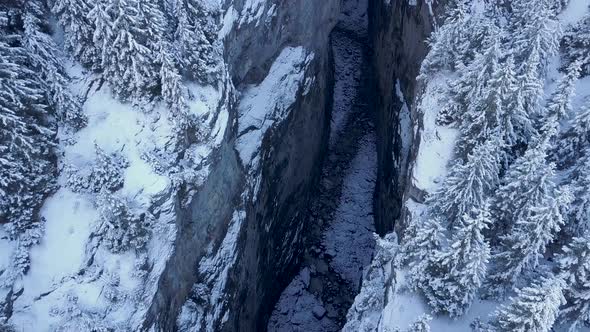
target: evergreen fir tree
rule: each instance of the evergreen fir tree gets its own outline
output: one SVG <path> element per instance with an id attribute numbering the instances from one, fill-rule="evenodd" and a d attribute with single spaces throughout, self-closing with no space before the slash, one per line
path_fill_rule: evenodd
<path id="1" fill-rule="evenodd" d="M 555 172 L 554 165 L 547 162 L 547 143 L 537 143 L 530 146 L 523 156 L 519 157 L 511 166 L 503 177 L 501 185 L 496 193 L 493 204 L 496 218 L 495 226 L 502 234 L 512 223 L 509 221 L 519 219 L 522 215 L 527 213 L 527 207 L 540 206 L 544 201 L 546 197 L 550 197 L 554 194 L 556 186 L 553 180 Z"/>
<path id="2" fill-rule="evenodd" d="M 52 110 L 47 101 L 42 81 L 35 71 L 30 67 L 33 62 L 30 52 L 23 46 L 22 25 L 22 12 L 20 7 L 18 13 L 14 12 L 10 17 L 6 16 L 0 19 L 0 223 L 8 234 L 10 240 L 16 241 L 16 248 L 8 270 L 1 274 L 0 287 L 10 287 L 14 281 L 28 270 L 30 264 L 28 249 L 34 244 L 38 243 L 43 231 L 43 221 L 39 217 L 38 212 L 45 197 L 55 190 L 56 169 L 54 152 L 55 140 L 55 127 L 52 121 Z"/>
<path id="3" fill-rule="evenodd" d="M 562 134 L 557 142 L 554 152 L 555 155 L 560 167 L 563 168 L 574 165 L 581 157 L 583 153 L 588 149 L 590 141 L 590 99 L 586 99 L 583 105 L 574 118 L 570 127 Z"/>
<path id="4" fill-rule="evenodd" d="M 526 131 L 530 125 L 527 117 L 522 110 L 516 109 L 510 110 L 521 113 L 516 115 L 507 109 L 512 106 L 519 106 L 519 101 L 514 99 L 518 97 L 514 69 L 512 60 L 509 58 L 506 63 L 496 66 L 493 70 L 489 79 L 488 84 L 470 104 L 462 118 L 461 131 L 461 136 L 458 143 L 460 153 L 465 153 L 470 151 L 476 146 L 491 138 L 497 132 L 502 140 L 518 141 L 521 137 L 517 137 L 514 124 L 519 131 Z M 524 133 L 519 135 L 523 137 Z"/>
<path id="5" fill-rule="evenodd" d="M 462 124 L 469 125 L 470 115 L 465 121 L 466 114 L 471 110 L 473 114 L 473 101 L 479 100 L 487 87 L 487 83 L 497 69 L 501 54 L 499 39 L 498 35 L 493 35 L 486 38 L 483 43 L 484 47 L 484 52 L 475 54 L 473 61 L 466 65 L 459 64 L 457 70 L 460 76 L 460 78 L 452 83 L 450 100 L 441 110 L 437 120 L 440 123 L 448 123 L 460 120 Z M 499 33 L 498 29 L 493 25 L 493 33 Z M 476 116 L 481 114 L 481 112 L 475 112 Z"/>
<path id="6" fill-rule="evenodd" d="M 586 150 L 585 155 L 579 160 L 571 173 L 571 186 L 574 199 L 569 210 L 569 216 L 566 228 L 569 234 L 575 236 L 579 236 L 590 230 L 590 177 L 587 175 L 590 174 L 590 151 Z"/>
<path id="7" fill-rule="evenodd" d="M 426 271 L 428 283 L 422 286 L 424 292 L 435 312 L 446 312 L 452 317 L 462 316 L 471 304 L 486 275 L 487 263 L 490 256 L 490 249 L 482 234 L 483 230 L 487 228 L 491 221 L 488 204 L 484 204 L 481 209 L 474 209 L 471 213 L 463 215 L 461 219 L 461 224 L 457 226 L 450 245 L 442 250 L 437 250 L 433 256 L 431 265 Z"/>
<path id="8" fill-rule="evenodd" d="M 500 162 L 498 157 L 501 146 L 497 138 L 476 147 L 472 154 L 469 155 L 465 164 L 458 161 L 440 187 L 427 201 L 430 211 L 435 214 L 443 216 L 448 222 L 451 228 L 456 225 L 456 220 L 468 212 L 475 206 L 481 206 L 494 189 L 498 186 L 499 180 L 498 178 Z"/>
<path id="9" fill-rule="evenodd" d="M 560 272 L 566 283 L 564 294 L 566 301 L 564 306 L 561 311 L 561 317 L 570 327 L 570 331 L 575 331 L 586 324 L 590 324 L 590 233 L 586 232 L 581 237 L 574 237 L 568 245 L 564 246 L 562 253 L 558 255 L 556 260 L 559 266 Z"/>
<path id="10" fill-rule="evenodd" d="M 578 80 L 581 62 L 574 62 L 568 69 L 567 73 L 562 79 L 548 101 L 546 107 L 545 116 L 549 118 L 552 117 L 556 117 L 555 125 L 558 125 L 558 121 L 559 121 L 569 116 L 571 112 L 571 101 L 575 94 L 575 84 Z"/>
<path id="11" fill-rule="evenodd" d="M 430 322 L 432 319 L 431 315 L 424 314 L 417 318 L 418 319 L 412 323 L 408 329 L 406 329 L 406 332 L 429 332 L 431 331 L 430 326 Z"/>
<path id="12" fill-rule="evenodd" d="M 143 20 L 140 24 L 145 27 L 145 35 L 146 43 L 152 51 L 156 52 L 162 48 L 161 42 L 166 41 L 166 37 L 169 33 L 169 23 L 161 7 L 161 2 L 157 0 L 145 0 L 137 2 L 138 10 L 138 16 Z"/>
<path id="13" fill-rule="evenodd" d="M 177 18 L 177 26 L 174 35 L 178 45 L 178 60 L 183 74 L 190 78 L 205 82 L 209 81 L 217 75 L 218 70 L 217 57 L 214 43 L 215 41 L 217 28 L 214 19 L 214 13 L 210 12 L 200 1 L 192 0 L 173 0 L 174 13 Z"/>
<path id="14" fill-rule="evenodd" d="M 108 249 L 115 253 L 119 253 L 129 250 L 142 250 L 145 246 L 149 238 L 149 217 L 146 213 L 136 214 L 131 211 L 127 202 L 106 190 L 102 190 L 98 196 L 97 206 L 101 220 L 98 224 L 95 233 L 102 235 L 102 240 Z"/>
<path id="15" fill-rule="evenodd" d="M 6 38 L 0 40 L 0 186 L 0 223 L 13 223 L 14 236 L 23 232 L 36 220 L 36 213 L 45 196 L 53 191 L 55 182 L 55 170 L 53 148 L 55 144 L 55 130 L 48 117 L 50 112 L 40 80 L 31 69 L 26 66 L 30 63 L 27 50 L 18 46 L 12 46 Z"/>
<path id="16" fill-rule="evenodd" d="M 88 0 L 55 0 L 53 5 L 52 10 L 58 19 L 59 24 L 64 28 L 64 45 L 66 50 L 75 56 L 74 57 L 86 65 L 92 65 L 96 63 L 100 55 L 100 51 L 96 49 L 92 41 L 94 27 L 87 16 L 94 5 Z"/>
<path id="17" fill-rule="evenodd" d="M 519 91 L 522 97 L 524 109 L 530 120 L 541 116 L 541 103 L 544 92 L 544 78 L 541 74 L 541 64 L 540 53 L 533 49 L 522 64 L 521 68 L 517 70 L 517 81 L 520 81 Z M 539 47 L 538 43 L 533 46 L 535 47 Z"/>
<path id="18" fill-rule="evenodd" d="M 129 164 L 120 152 L 111 153 L 107 153 L 97 145 L 95 145 L 96 154 L 97 158 L 94 164 L 80 169 L 71 166 L 65 169 L 68 176 L 67 184 L 70 189 L 75 192 L 83 192 L 98 193 L 104 190 L 114 192 L 122 188 L 124 184 L 124 173 Z"/>
<path id="19" fill-rule="evenodd" d="M 167 105 L 171 110 L 174 117 L 177 122 L 181 127 L 185 127 L 188 114 L 188 107 L 185 95 L 184 86 L 182 82 L 182 78 L 178 70 L 174 57 L 167 51 L 165 46 L 159 53 L 159 61 L 161 64 L 160 73 L 162 92 L 162 96 Z"/>
<path id="20" fill-rule="evenodd" d="M 499 130 L 502 134 L 502 138 L 507 147 L 513 147 L 519 145 L 526 145 L 536 133 L 530 115 L 525 106 L 526 102 L 523 93 L 523 83 L 518 80 L 516 73 L 513 58 L 509 57 L 501 66 L 502 69 L 498 75 L 494 84 L 498 89 L 503 107 L 502 111 L 499 115 Z"/>
<path id="21" fill-rule="evenodd" d="M 561 190 L 556 190 L 548 196 L 542 197 L 539 204 L 529 206 L 530 202 L 523 206 L 523 213 L 514 216 L 514 223 L 509 233 L 501 238 L 501 246 L 492 258 L 495 264 L 495 268 L 490 278 L 492 283 L 488 286 L 497 290 L 501 293 L 504 286 L 515 285 L 523 274 L 539 266 L 539 261 L 545 252 L 547 245 L 553 242 L 564 223 L 566 207 L 571 203 L 571 193 L 565 188 Z"/>
<path id="22" fill-rule="evenodd" d="M 531 286 L 517 290 L 517 296 L 511 299 L 510 304 L 504 306 L 497 311 L 494 318 L 491 323 L 492 328 L 496 331 L 535 332 L 549 332 L 558 316 L 560 306 L 565 302 L 562 292 L 563 282 L 560 278 L 553 277 L 551 278 L 542 278 Z"/>
<path id="23" fill-rule="evenodd" d="M 113 37 L 112 24 L 113 18 L 111 17 L 113 9 L 112 6 L 112 2 L 108 0 L 98 0 L 89 12 L 87 18 L 93 25 L 94 28 L 92 36 L 93 47 L 95 48 L 98 55 L 93 62 L 93 67 L 96 69 L 102 69 L 106 66 L 107 52 Z"/>
<path id="24" fill-rule="evenodd" d="M 116 93 L 123 98 L 127 98 L 131 95 L 138 95 L 155 85 L 156 70 L 153 65 L 151 52 L 142 36 L 146 36 L 146 27 L 139 24 L 146 19 L 140 16 L 137 0 L 109 0 L 112 11 L 112 22 L 107 22 L 111 27 L 112 35 L 107 46 L 103 49 L 102 58 L 103 76 L 108 79 Z"/>
<path id="25" fill-rule="evenodd" d="M 42 1 L 38 0 L 31 0 L 26 3 L 25 9 L 24 22 L 23 45 L 28 52 L 35 70 L 40 74 L 46 86 L 47 93 L 47 97 L 62 122 L 76 129 L 84 127 L 86 123 L 86 119 L 82 112 L 81 104 L 77 97 L 74 96 L 68 86 L 69 82 L 69 78 L 65 72 L 60 58 L 62 55 L 49 33 L 48 24 L 43 21 L 47 13 Z"/>
<path id="26" fill-rule="evenodd" d="M 433 33 L 429 41 L 430 49 L 426 57 L 422 62 L 420 78 L 424 78 L 436 70 L 447 69 L 454 69 L 456 63 L 462 63 L 464 56 L 468 51 L 469 41 L 469 28 L 473 26 L 470 22 L 469 4 L 463 0 L 459 0 L 451 4 L 447 14 L 443 25 Z"/>
<path id="27" fill-rule="evenodd" d="M 415 289 L 417 289 L 427 283 L 425 271 L 428 267 L 435 251 L 441 247 L 445 238 L 444 229 L 441 225 L 440 221 L 435 218 L 422 220 L 414 220 L 408 229 L 405 234 L 405 243 L 402 248 L 403 258 L 408 264 L 408 279 L 411 286 Z"/>
<path id="28" fill-rule="evenodd" d="M 541 73 L 545 72 L 549 58 L 557 52 L 559 48 L 559 42 L 561 31 L 556 17 L 556 13 L 548 1 L 544 0 L 515 0 L 509 2 L 512 9 L 511 30 L 512 49 L 516 62 L 526 64 L 523 60 L 532 58 L 539 59 L 539 69 Z M 530 9 L 535 7 L 535 11 Z"/>
<path id="29" fill-rule="evenodd" d="M 582 76 L 586 76 L 590 74 L 590 14 L 585 16 L 585 18 L 571 28 L 566 31 L 562 40 L 561 44 L 563 52 L 562 53 L 564 61 L 564 69 L 568 67 L 571 63 L 573 63 L 577 61 L 581 63 L 581 72 Z"/>

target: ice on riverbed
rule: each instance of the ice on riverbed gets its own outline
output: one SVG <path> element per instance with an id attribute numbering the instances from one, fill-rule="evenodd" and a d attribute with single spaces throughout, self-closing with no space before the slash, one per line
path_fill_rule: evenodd
<path id="1" fill-rule="evenodd" d="M 372 235 L 375 230 L 373 214 L 373 195 L 377 172 L 376 139 L 374 133 L 369 133 L 361 140 L 358 151 L 345 175 L 339 204 L 325 233 L 323 242 L 326 248 L 326 253 L 332 257 L 331 264 L 335 271 L 339 273 L 343 279 L 358 287 L 361 280 L 363 268 L 369 264 L 371 259 L 371 253 L 374 247 L 374 240 Z"/>

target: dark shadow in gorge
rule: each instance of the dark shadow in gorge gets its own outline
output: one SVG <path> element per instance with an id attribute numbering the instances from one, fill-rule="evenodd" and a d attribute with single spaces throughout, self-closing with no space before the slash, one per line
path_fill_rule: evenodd
<path id="1" fill-rule="evenodd" d="M 315 199 L 306 213 L 306 242 L 300 272 L 283 292 L 268 325 L 269 331 L 340 331 L 346 320 L 346 314 L 359 290 L 362 268 L 369 263 L 372 255 L 374 225 L 373 202 L 377 164 L 374 104 L 375 96 L 373 68 L 371 63 L 372 55 L 367 33 L 367 15 L 366 0 L 347 0 L 344 4 L 344 17 L 331 34 L 335 80 L 334 84 L 331 134 L 328 152 L 323 164 L 321 179 L 315 194 Z M 361 201 L 351 204 L 362 204 L 359 209 L 366 209 L 360 217 L 366 222 L 357 225 L 345 224 L 344 229 L 336 224 L 342 213 L 342 206 L 355 199 Z M 357 178 L 370 184 L 361 184 L 361 188 L 371 188 L 363 194 L 367 197 L 350 197 L 351 185 L 344 182 L 351 177 L 350 172 L 375 172 L 375 175 L 355 174 Z M 372 165 L 358 170 L 360 153 L 366 153 L 368 148 L 373 159 Z M 353 272 L 343 274 L 342 261 L 346 261 L 349 253 L 351 264 L 343 268 Z M 336 240 L 331 239 L 335 230 L 343 230 Z M 360 3 L 364 4 L 364 8 L 355 7 Z"/>

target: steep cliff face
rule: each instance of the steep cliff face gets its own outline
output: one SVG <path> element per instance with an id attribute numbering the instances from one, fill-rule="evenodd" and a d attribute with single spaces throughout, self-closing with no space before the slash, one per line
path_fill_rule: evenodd
<path id="1" fill-rule="evenodd" d="M 228 1 L 225 6 L 222 31 L 226 60 L 229 70 L 232 118 L 221 147 L 217 152 L 210 176 L 193 200 L 190 211 L 181 214 L 175 251 L 162 278 L 146 324 L 164 330 L 182 329 L 242 331 L 262 330 L 275 302 L 294 271 L 302 248 L 304 214 L 312 188 L 316 182 L 322 155 L 327 142 L 331 76 L 328 36 L 334 24 L 339 1 L 272 1 Z"/>
<path id="2" fill-rule="evenodd" d="M 427 1 L 395 1 L 372 0 L 369 5 L 370 25 L 370 35 L 374 52 L 373 61 L 375 76 L 376 97 L 379 169 L 375 196 L 376 230 L 382 235 L 392 230 L 395 222 L 400 217 L 402 197 L 405 191 L 412 192 L 411 184 L 408 180 L 408 168 L 420 136 L 412 137 L 412 133 L 419 133 L 420 117 L 413 105 L 420 88 L 416 79 L 419 73 L 420 66 L 428 50 L 427 40 L 436 24 L 436 18 L 444 6 L 445 0 L 435 1 L 429 5 Z M 407 119 L 403 119 L 404 100 L 409 111 Z M 409 137 L 402 139 L 404 133 L 410 133 Z"/>

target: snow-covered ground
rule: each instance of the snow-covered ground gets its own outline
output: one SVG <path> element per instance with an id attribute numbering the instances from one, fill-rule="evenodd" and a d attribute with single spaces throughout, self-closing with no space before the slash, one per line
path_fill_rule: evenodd
<path id="1" fill-rule="evenodd" d="M 165 154 L 174 138 L 174 125 L 167 110 L 159 105 L 147 112 L 138 107 L 116 100 L 106 85 L 98 88 L 93 83 L 94 75 L 84 73 L 77 67 L 72 67 L 74 82 L 73 91 L 88 92 L 83 111 L 88 118 L 88 125 L 72 136 L 63 136 L 59 164 L 64 169 L 82 173 L 97 163 L 97 148 L 108 154 L 119 153 L 127 162 L 122 174 L 123 186 L 112 194 L 125 202 L 131 211 L 138 214 L 159 210 L 158 216 L 151 222 L 149 240 L 142 256 L 130 251 L 115 253 L 101 246 L 97 232 L 101 225 L 96 194 L 92 192 L 73 192 L 67 179 L 74 173 L 62 170 L 58 181 L 61 188 L 46 200 L 40 214 L 45 220 L 45 231 L 40 243 L 30 249 L 31 267 L 27 274 L 15 282 L 13 290 L 23 290 L 13 303 L 13 313 L 9 323 L 24 331 L 76 330 L 81 326 L 126 328 L 141 322 L 157 286 L 157 281 L 173 248 L 176 229 L 174 205 L 176 199 L 171 177 L 186 175 L 163 171 L 157 153 Z M 195 97 L 189 106 L 193 113 L 206 116 L 218 107 L 221 95 L 216 87 L 193 87 Z M 189 147 L 191 163 L 203 160 L 221 140 L 228 118 L 223 110 L 213 127 L 219 133 L 212 135 L 210 143 Z M 196 184 L 207 176 L 208 168 L 202 167 L 200 173 L 191 175 Z M 137 267 L 148 263 L 151 267 L 145 274 Z M 0 234 L 0 249 L 10 246 Z"/>
<path id="2" fill-rule="evenodd" d="M 453 156 L 454 143 L 458 135 L 458 131 L 452 128 L 436 125 L 436 117 L 439 109 L 444 104 L 446 88 L 450 79 L 449 75 L 440 74 L 432 78 L 429 82 L 417 109 L 423 117 L 423 127 L 420 133 L 420 144 L 412 173 L 412 180 L 414 187 L 431 192 L 444 177 L 447 171 L 446 166 Z"/>

